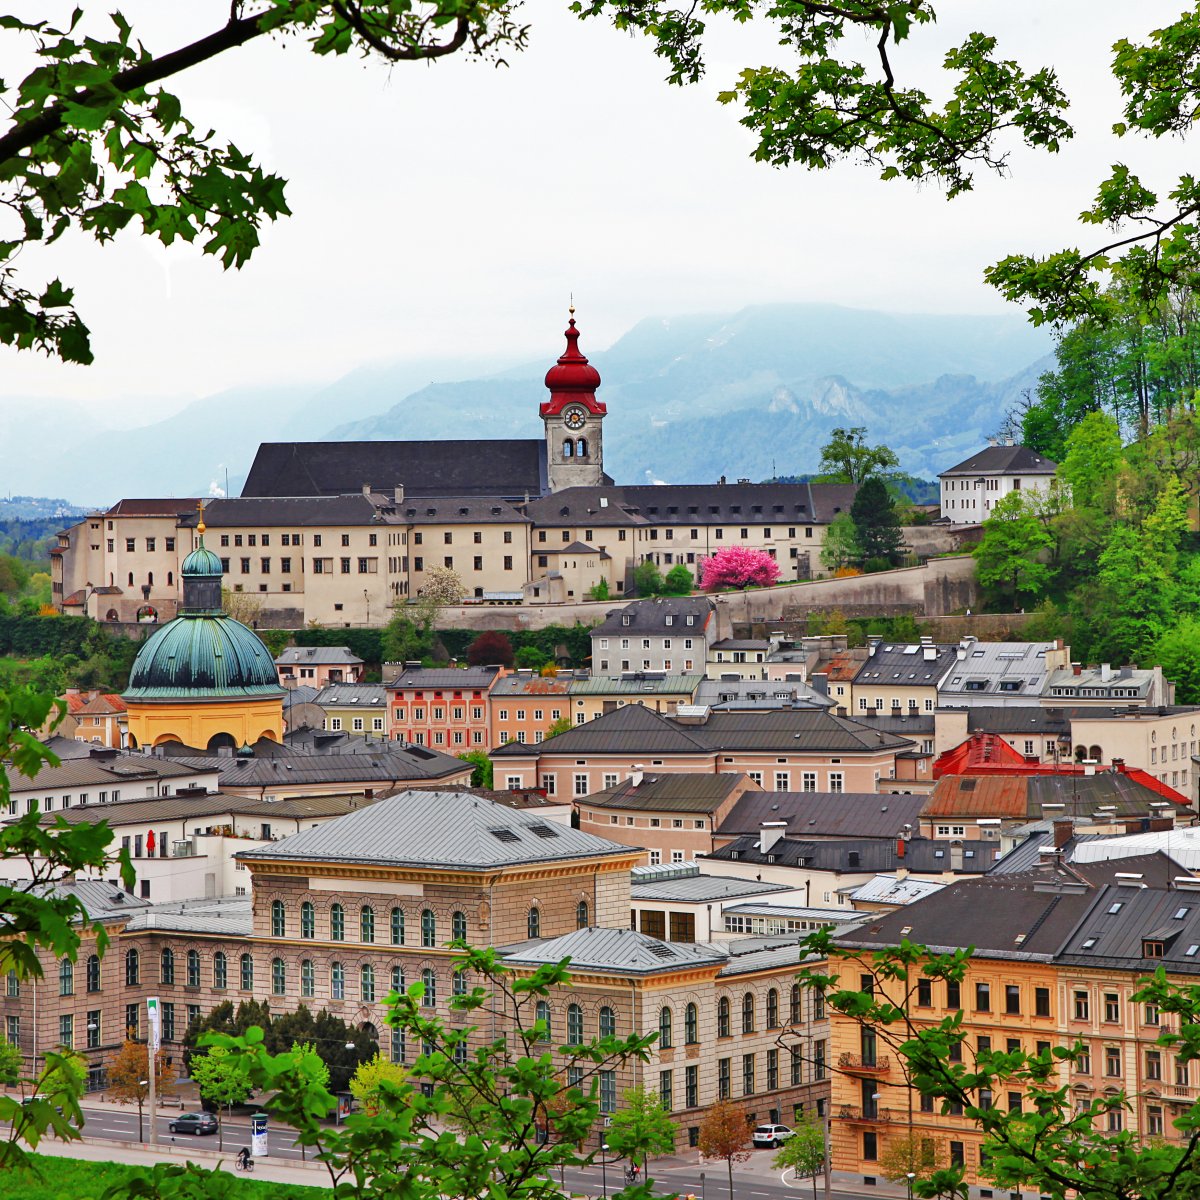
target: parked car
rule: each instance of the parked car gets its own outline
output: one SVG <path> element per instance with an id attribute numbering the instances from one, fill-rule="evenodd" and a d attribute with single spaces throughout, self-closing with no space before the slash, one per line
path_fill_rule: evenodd
<path id="1" fill-rule="evenodd" d="M 777 1148 L 787 1139 L 794 1135 L 794 1130 L 782 1124 L 762 1124 L 753 1129 L 752 1142 L 756 1148 Z"/>
<path id="2" fill-rule="evenodd" d="M 180 1115 L 169 1123 L 169 1129 L 171 1133 L 183 1133 L 199 1135 L 204 1134 L 215 1134 L 218 1130 L 218 1122 L 216 1117 L 211 1114 L 203 1112 L 189 1112 Z"/>

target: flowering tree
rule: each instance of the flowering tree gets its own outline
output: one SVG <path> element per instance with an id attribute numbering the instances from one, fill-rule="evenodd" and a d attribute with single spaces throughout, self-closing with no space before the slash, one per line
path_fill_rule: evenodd
<path id="1" fill-rule="evenodd" d="M 768 553 L 743 546 L 732 546 L 721 550 L 701 562 L 701 587 L 705 592 L 733 588 L 762 587 L 775 585 L 779 578 L 779 568 L 774 558 Z"/>

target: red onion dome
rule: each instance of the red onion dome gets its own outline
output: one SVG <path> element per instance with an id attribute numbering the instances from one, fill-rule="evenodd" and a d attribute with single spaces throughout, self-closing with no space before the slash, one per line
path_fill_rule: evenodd
<path id="1" fill-rule="evenodd" d="M 600 386 L 601 380 L 598 370 L 589 364 L 588 360 L 578 349 L 579 332 L 572 316 L 566 331 L 567 347 L 555 366 L 550 368 L 545 378 L 545 386 L 553 393 L 592 393 Z"/>

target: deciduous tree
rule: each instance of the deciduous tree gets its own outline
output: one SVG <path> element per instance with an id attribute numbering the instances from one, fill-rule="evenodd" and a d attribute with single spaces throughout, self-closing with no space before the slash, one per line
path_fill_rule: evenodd
<path id="1" fill-rule="evenodd" d="M 493 765 L 486 752 L 479 750 L 462 752 L 457 757 L 472 764 L 471 786 L 492 789 L 494 773 Z"/>
<path id="2" fill-rule="evenodd" d="M 503 632 L 495 630 L 486 630 L 478 635 L 471 643 L 466 652 L 467 662 L 471 665 L 499 665 L 510 669 L 514 664 L 514 652 L 510 640 Z"/>
<path id="3" fill-rule="evenodd" d="M 820 556 L 822 565 L 828 570 L 833 571 L 849 566 L 861 560 L 862 554 L 858 543 L 854 521 L 849 512 L 843 512 L 834 516 L 826 529 Z"/>
<path id="4" fill-rule="evenodd" d="M 635 567 L 634 574 L 634 586 L 638 597 L 650 597 L 660 595 L 663 590 L 663 579 L 660 569 L 652 560 L 648 559 Z"/>
<path id="5" fill-rule="evenodd" d="M 978 578 L 985 587 L 1008 590 L 1014 610 L 1019 607 L 1020 597 L 1033 598 L 1044 592 L 1051 578 L 1051 570 L 1043 559 L 1047 556 L 1052 538 L 1026 501 L 1023 492 L 1010 492 L 996 503 L 989 518 L 983 522 L 981 539 L 974 551 Z"/>
<path id="6" fill-rule="evenodd" d="M 633 1163 L 640 1163 L 648 1177 L 650 1156 L 670 1154 L 674 1151 L 676 1126 L 672 1121 L 657 1092 L 639 1085 L 624 1092 L 621 1107 L 613 1114 L 611 1126 L 606 1133 L 606 1139 L 611 1150 Z"/>
<path id="7" fill-rule="evenodd" d="M 733 1197 L 733 1164 L 745 1162 L 750 1156 L 749 1141 L 749 1130 L 744 1112 L 730 1100 L 722 1099 L 710 1106 L 700 1126 L 698 1147 L 704 1158 L 726 1161 L 729 1181 L 729 1195 Z"/>
<path id="8" fill-rule="evenodd" d="M 879 1171 L 892 1182 L 906 1184 L 911 1175 L 915 1187 L 916 1180 L 928 1181 L 935 1173 L 949 1166 L 949 1158 L 946 1145 L 942 1139 L 915 1132 L 911 1132 L 901 1137 L 888 1137 L 879 1155 Z"/>
<path id="9" fill-rule="evenodd" d="M 691 594 L 695 586 L 695 578 L 685 563 L 676 563 L 667 573 L 664 580 L 663 591 L 665 595 L 678 596 Z"/>
<path id="10" fill-rule="evenodd" d="M 126 1038 L 108 1065 L 109 1094 L 121 1104 L 136 1103 L 138 1109 L 139 1141 L 144 1140 L 144 1125 L 143 1121 L 144 1105 L 149 1093 L 149 1050 L 147 1044 Z M 156 1057 L 157 1072 L 156 1085 L 160 1094 L 168 1088 L 175 1078 L 175 1067 L 167 1061 L 166 1052 L 160 1049 Z"/>
<path id="11" fill-rule="evenodd" d="M 407 1076 L 408 1072 L 401 1064 L 390 1061 L 378 1052 L 373 1058 L 359 1065 L 349 1082 L 349 1090 L 368 1115 L 375 1115 L 380 1112 L 385 1096 L 385 1089 L 397 1089 Z"/>
<path id="12" fill-rule="evenodd" d="M 718 551 L 701 562 L 701 588 L 705 591 L 714 591 L 734 588 L 767 587 L 774 585 L 779 580 L 779 569 L 775 558 L 766 552 L 743 546 L 731 546 Z"/>
<path id="13" fill-rule="evenodd" d="M 869 446 L 866 442 L 867 427 L 838 428 L 831 430 L 829 442 L 822 447 L 819 471 L 823 478 L 831 482 L 859 485 L 870 477 L 892 471 L 900 466 L 898 456 L 887 445 Z"/>
<path id="14" fill-rule="evenodd" d="M 218 1118 L 218 1148 L 223 1149 L 224 1120 L 220 1110 L 231 1111 L 232 1105 L 244 1103 L 254 1091 L 246 1073 L 246 1059 L 221 1047 L 213 1047 L 201 1054 L 193 1054 L 190 1067 L 191 1076 L 196 1081 L 201 1098 L 216 1106 Z"/>
<path id="15" fill-rule="evenodd" d="M 794 1126 L 792 1136 L 784 1142 L 774 1159 L 774 1166 L 781 1170 L 791 1169 L 799 1178 L 811 1177 L 814 1200 L 817 1195 L 817 1178 L 824 1172 L 826 1165 L 826 1135 L 823 1121 L 805 1110 Z"/>

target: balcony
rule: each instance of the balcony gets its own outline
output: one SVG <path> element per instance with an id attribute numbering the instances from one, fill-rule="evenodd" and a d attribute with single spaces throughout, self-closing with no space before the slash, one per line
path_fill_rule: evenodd
<path id="1" fill-rule="evenodd" d="M 1191 1105 L 1200 1097 L 1200 1088 L 1192 1086 L 1155 1082 L 1149 1086 L 1159 1088 L 1162 1099 L 1170 1103 Z"/>
<path id="2" fill-rule="evenodd" d="M 872 1106 L 865 1108 L 847 1105 L 840 1105 L 837 1114 L 837 1119 L 853 1124 L 887 1124 L 906 1121 L 906 1117 L 889 1109 Z"/>
<path id="3" fill-rule="evenodd" d="M 890 1059 L 886 1056 L 866 1056 L 847 1052 L 840 1055 L 838 1061 L 839 1068 L 849 1074 L 871 1076 L 881 1076 L 887 1074 L 890 1070 Z"/>

